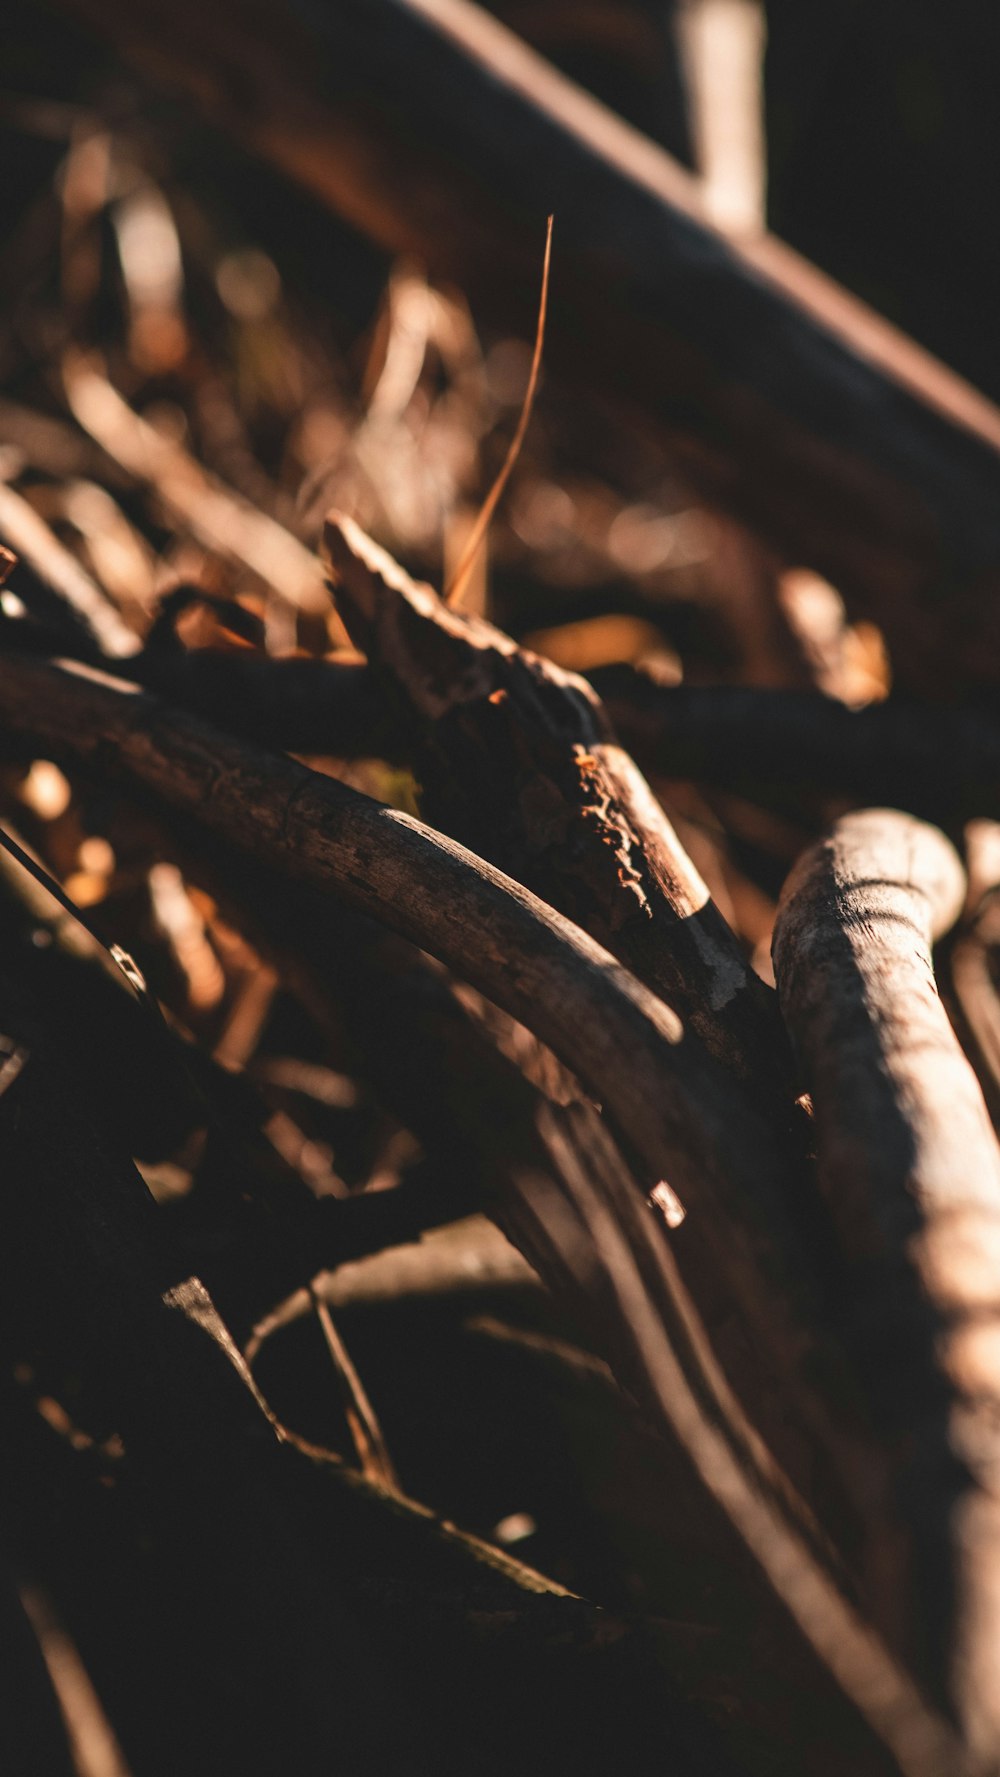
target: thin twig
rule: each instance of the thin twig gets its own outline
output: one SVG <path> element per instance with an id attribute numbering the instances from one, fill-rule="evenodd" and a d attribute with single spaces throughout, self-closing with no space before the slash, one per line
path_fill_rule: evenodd
<path id="1" fill-rule="evenodd" d="M 309 1289 L 311 1304 L 322 1333 L 337 1379 L 346 1419 L 364 1476 L 398 1494 L 401 1490 L 379 1421 L 354 1363 L 334 1322 L 327 1304 L 312 1282 Z"/>
<path id="2" fill-rule="evenodd" d="M 547 222 L 537 326 L 530 372 L 518 423 L 501 467 L 472 527 L 458 563 L 444 596 L 446 605 L 459 606 L 494 512 L 519 456 L 530 421 L 540 372 L 544 342 L 554 217 L 549 215 Z"/>

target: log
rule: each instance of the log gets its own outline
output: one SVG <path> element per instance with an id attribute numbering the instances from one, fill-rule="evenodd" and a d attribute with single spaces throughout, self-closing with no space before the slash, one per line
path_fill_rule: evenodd
<path id="1" fill-rule="evenodd" d="M 779 908 L 773 952 L 780 999 L 817 1111 L 819 1178 L 851 1276 L 840 1305 L 843 1330 L 885 1459 L 866 1506 L 873 1524 L 868 1583 L 883 1629 L 959 1724 L 966 1743 L 991 1771 L 1000 1759 L 1000 1492 L 997 1463 L 1000 1396 L 997 1327 L 1000 1310 L 1000 1153 L 978 1084 L 954 1036 L 935 987 L 930 943 L 953 923 L 964 900 L 964 873 L 949 843 L 938 832 L 896 812 L 869 811 L 844 818 L 793 870 Z"/>
<path id="2" fill-rule="evenodd" d="M 660 428 L 679 470 L 709 499 L 743 516 L 793 562 L 816 568 L 841 590 L 851 610 L 873 618 L 887 635 L 897 685 L 938 697 L 962 681 L 994 686 L 1000 676 L 1000 642 L 993 614 L 1000 572 L 1000 515 L 995 504 L 1000 414 L 983 398 L 773 238 L 734 244 L 705 223 L 694 182 L 666 154 L 583 93 L 467 0 L 346 0 L 320 10 L 292 0 L 279 17 L 259 0 L 234 0 L 209 10 L 178 0 L 62 0 L 151 76 L 190 93 L 221 125 L 294 176 L 389 250 L 418 257 L 435 277 L 459 281 L 482 316 L 528 335 L 546 214 L 558 217 L 546 356 L 553 370 L 594 386 L 598 379 Z"/>

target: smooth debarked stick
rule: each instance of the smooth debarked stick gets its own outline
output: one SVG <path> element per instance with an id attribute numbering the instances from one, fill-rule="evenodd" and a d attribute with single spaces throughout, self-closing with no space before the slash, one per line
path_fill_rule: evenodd
<path id="1" fill-rule="evenodd" d="M 895 811 L 870 811 L 846 817 L 800 861 L 785 887 L 772 949 L 781 1003 L 816 1107 L 819 1180 L 849 1272 L 841 1325 L 882 1454 L 882 1471 L 868 1476 L 869 1592 L 884 1631 L 955 1720 L 969 1746 L 991 1772 L 1000 1760 L 1000 1449 L 1000 1154 L 977 1081 L 952 1032 L 934 981 L 930 946 L 961 911 L 965 881 L 957 855 L 939 832 Z"/>

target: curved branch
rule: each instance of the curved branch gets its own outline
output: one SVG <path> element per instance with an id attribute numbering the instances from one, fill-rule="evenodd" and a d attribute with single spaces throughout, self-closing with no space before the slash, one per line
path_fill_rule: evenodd
<path id="1" fill-rule="evenodd" d="M 819 1176 L 852 1275 L 840 1309 L 872 1420 L 881 1432 L 882 1473 L 869 1508 L 875 1520 L 869 1578 L 882 1626 L 960 1723 L 970 1746 L 993 1766 L 1000 1752 L 1000 1361 L 1000 1153 L 978 1085 L 953 1033 L 935 987 L 930 943 L 953 922 L 963 904 L 964 876 L 956 854 L 941 834 L 895 812 L 871 811 L 846 818 L 798 864 L 786 888 L 775 931 L 774 962 L 783 1010 L 803 1059 L 817 1111 Z"/>

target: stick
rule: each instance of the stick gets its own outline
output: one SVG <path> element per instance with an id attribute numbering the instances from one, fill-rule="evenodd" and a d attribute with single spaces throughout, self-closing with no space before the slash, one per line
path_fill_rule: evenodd
<path id="1" fill-rule="evenodd" d="M 851 1275 L 841 1306 L 844 1329 L 885 1455 L 871 1507 L 877 1523 L 869 1558 L 869 1584 L 884 1629 L 958 1721 L 968 1745 L 991 1764 L 1000 1756 L 1000 1492 L 996 1467 L 1000 1384 L 996 1323 L 1000 1301 L 1000 1154 L 977 1082 L 954 1037 L 934 986 L 930 947 L 962 907 L 964 879 L 957 857 L 940 834 L 898 813 L 872 811 L 847 817 L 799 863 L 786 886 L 775 931 L 774 962 L 782 1005 L 817 1108 L 819 1176 Z"/>
<path id="2" fill-rule="evenodd" d="M 126 659 L 137 654 L 141 645 L 139 638 L 122 619 L 117 609 L 70 551 L 65 547 L 24 497 L 0 480 L 0 534 L 55 596 L 103 653 L 114 659 Z"/>
<path id="3" fill-rule="evenodd" d="M 779 546 L 786 560 L 815 568 L 886 632 L 897 684 L 941 697 L 961 679 L 994 686 L 1000 674 L 1000 636 L 994 617 L 1000 562 L 1000 518 L 996 498 L 1000 418 L 994 406 L 773 238 L 733 244 L 704 221 L 696 184 L 663 152 L 562 77 L 488 14 L 463 0 L 345 0 L 321 10 L 293 0 L 281 18 L 248 0 L 208 8 L 174 0 L 63 0 L 156 79 L 184 88 L 221 125 L 290 173 L 390 251 L 420 259 L 435 277 L 459 283 L 483 318 L 530 338 L 539 234 L 547 213 L 558 213 L 560 248 L 553 279 L 546 350 L 552 372 L 609 388 L 657 425 L 676 465 L 713 503 L 733 510 Z"/>
<path id="4" fill-rule="evenodd" d="M 204 546 L 238 562 L 267 583 L 296 608 L 315 611 L 323 608 L 320 565 L 316 557 L 280 524 L 206 472 L 180 445 L 164 437 L 129 406 L 103 373 L 100 362 L 71 349 L 65 357 L 64 376 L 67 398 L 77 422 L 124 470 L 153 489 L 173 519 L 191 532 Z"/>
<path id="5" fill-rule="evenodd" d="M 808 1316 L 809 1287 L 801 1257 L 788 1269 L 775 1243 L 775 1231 L 798 1223 L 800 1199 L 768 1119 L 684 1032 L 679 1020 L 594 942 L 523 888 L 442 835 L 301 766 L 237 743 L 132 687 L 79 667 L 71 670 L 24 659 L 0 662 L 0 724 L 62 757 L 97 768 L 104 778 L 147 790 L 289 877 L 323 888 L 433 952 L 546 1042 L 608 1108 L 655 1181 L 665 1176 L 689 1211 L 682 1242 L 710 1290 L 717 1257 L 693 1256 L 703 1243 L 726 1252 L 725 1268 L 781 1367 L 797 1368 L 804 1335 L 787 1323 Z"/>
<path id="6" fill-rule="evenodd" d="M 415 766 L 428 819 L 523 882 L 613 952 L 687 1021 L 715 1058 L 774 1097 L 791 1077 L 774 997 L 753 973 L 663 811 L 628 756 L 616 745 L 598 700 L 584 681 L 521 649 L 493 625 L 449 610 L 427 585 L 418 585 L 350 520 L 333 514 L 324 530 L 345 621 L 387 685 L 387 702 L 401 709 L 419 735 Z"/>
<path id="7" fill-rule="evenodd" d="M 819 694 L 764 690 L 743 686 L 666 686 L 629 667 L 602 667 L 591 676 L 623 741 L 649 770 L 730 789 L 766 805 L 784 792 L 803 791 L 880 802 L 953 824 L 978 814 L 1000 813 L 1000 722 L 986 705 L 940 707 L 901 698 L 854 709 Z"/>

